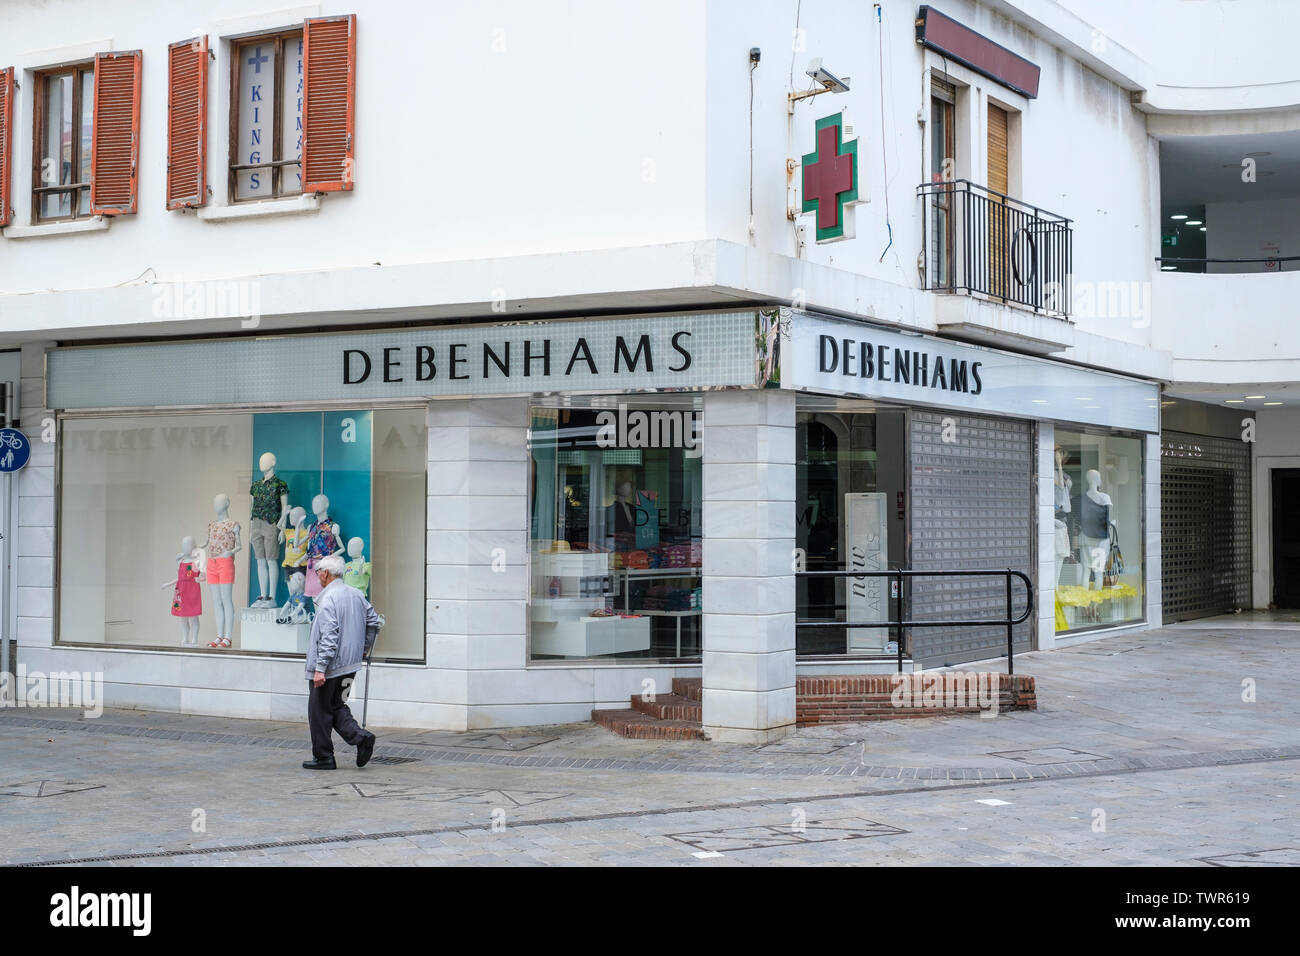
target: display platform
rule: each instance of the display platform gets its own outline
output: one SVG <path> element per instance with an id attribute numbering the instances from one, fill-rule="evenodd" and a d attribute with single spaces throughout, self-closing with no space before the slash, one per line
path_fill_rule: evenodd
<path id="1" fill-rule="evenodd" d="M 246 608 L 240 610 L 240 649 L 286 653 L 306 654 L 311 628 L 311 623 L 291 624 L 278 624 L 275 619 L 280 612 L 280 608 L 268 608 L 264 609 Z"/>

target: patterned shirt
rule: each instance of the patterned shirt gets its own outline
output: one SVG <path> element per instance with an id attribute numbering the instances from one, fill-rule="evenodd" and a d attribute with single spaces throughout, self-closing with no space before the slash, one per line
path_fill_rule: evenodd
<path id="1" fill-rule="evenodd" d="M 225 520 L 214 520 L 208 524 L 208 546 L 210 553 L 214 556 L 221 556 L 225 553 L 234 550 L 239 525 L 233 520 L 227 519 Z"/>
<path id="2" fill-rule="evenodd" d="M 341 546 L 339 539 L 334 533 L 334 524 L 327 516 L 324 521 L 313 521 L 308 528 L 308 534 L 307 553 L 310 558 L 317 559 L 330 555 L 340 550 Z"/>
<path id="3" fill-rule="evenodd" d="M 281 498 L 288 495 L 288 484 L 280 478 L 272 476 L 269 480 L 265 479 L 254 482 L 250 487 L 250 494 L 252 498 L 252 518 L 261 520 L 271 524 L 278 524 L 282 511 Z"/>

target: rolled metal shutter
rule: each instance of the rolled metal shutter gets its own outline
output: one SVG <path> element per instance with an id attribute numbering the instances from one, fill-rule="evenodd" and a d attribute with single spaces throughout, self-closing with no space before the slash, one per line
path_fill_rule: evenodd
<path id="1" fill-rule="evenodd" d="M 1251 607 L 1251 487 L 1250 446 L 1246 442 L 1167 431 L 1162 433 L 1161 487 L 1162 617 L 1165 624 Z"/>
<path id="2" fill-rule="evenodd" d="M 1024 571 L 1033 582 L 1035 429 L 1033 423 L 916 411 L 912 414 L 911 566 L 913 570 L 1011 569 Z M 1004 617 L 1006 600 L 1005 582 L 995 578 L 921 578 L 912 580 L 911 617 L 916 620 L 971 620 Z M 919 665 L 932 667 L 1006 655 L 1006 629 L 997 627 L 912 628 L 912 656 Z M 1014 629 L 1016 652 L 1032 649 L 1034 616 Z M 1025 603 L 1023 582 L 1013 580 L 1013 616 L 1023 612 Z M 944 442 L 944 419 L 953 419 L 952 441 Z"/>

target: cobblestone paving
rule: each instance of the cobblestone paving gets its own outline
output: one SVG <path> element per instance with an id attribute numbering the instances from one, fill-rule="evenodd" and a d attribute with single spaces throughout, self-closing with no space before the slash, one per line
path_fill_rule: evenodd
<path id="1" fill-rule="evenodd" d="M 769 747 L 621 739 L 589 724 L 460 734 L 380 727 L 376 756 L 408 760 L 357 769 L 342 745 L 338 771 L 313 773 L 297 767 L 307 753 L 305 725 L 111 710 L 93 721 L 58 710 L 0 710 L 0 859 L 10 864 L 111 863 L 119 865 L 524 864 L 674 865 L 967 863 L 1163 863 L 1204 866 L 1208 858 L 1282 849 L 1268 859 L 1300 859 L 1300 829 L 1292 811 L 1300 802 L 1300 702 L 1288 687 L 1300 674 L 1300 627 L 1279 623 L 1250 627 L 1201 622 L 1018 657 L 1017 670 L 1038 678 L 1039 712 L 812 727 Z M 1246 679 L 1254 680 L 1255 702 L 1242 700 Z"/>

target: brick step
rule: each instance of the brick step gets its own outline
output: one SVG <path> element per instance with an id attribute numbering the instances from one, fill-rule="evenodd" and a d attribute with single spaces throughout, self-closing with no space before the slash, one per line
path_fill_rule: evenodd
<path id="1" fill-rule="evenodd" d="M 674 695 L 680 696 L 692 701 L 702 702 L 702 678 L 681 678 L 673 677 L 672 682 L 672 691 Z"/>
<path id="2" fill-rule="evenodd" d="M 625 738 L 644 739 L 705 739 L 700 723 L 678 720 L 660 720 L 634 709 L 619 710 L 607 709 L 592 710 L 592 721 Z"/>
<path id="3" fill-rule="evenodd" d="M 656 719 L 694 722 L 698 724 L 702 721 L 702 703 L 677 694 L 660 695 L 652 701 L 646 701 L 636 694 L 629 698 L 633 709 Z"/>

